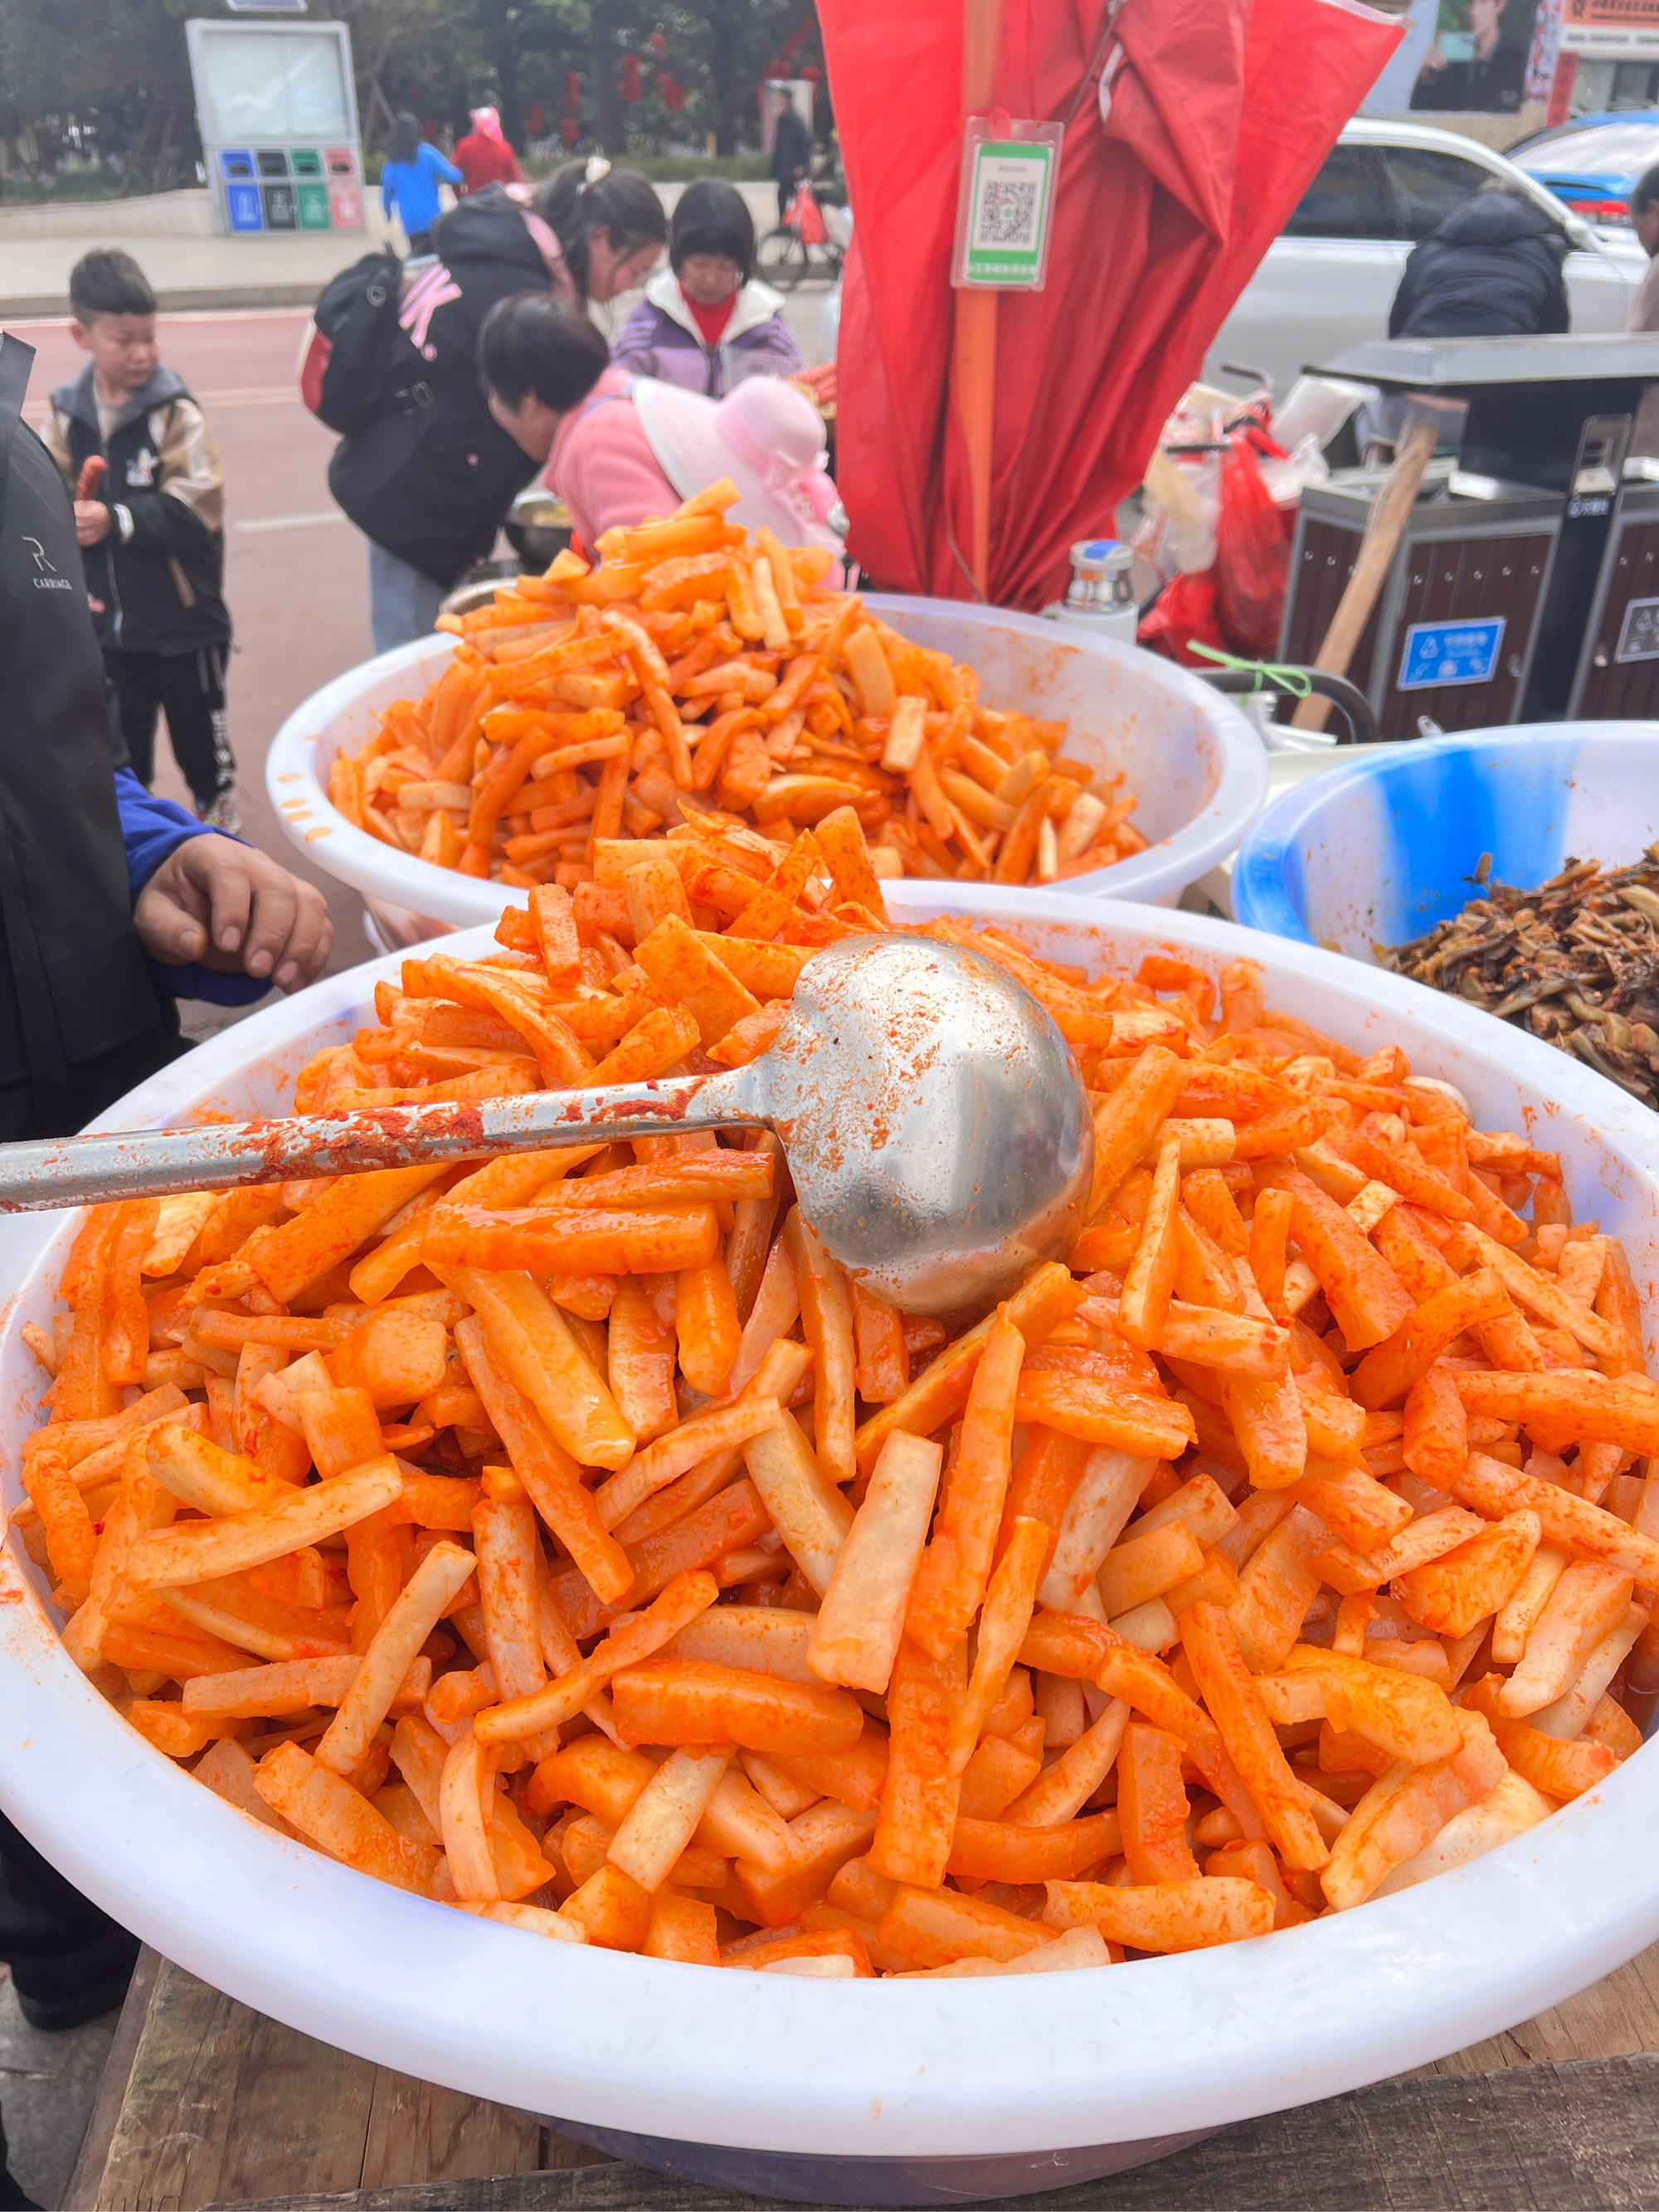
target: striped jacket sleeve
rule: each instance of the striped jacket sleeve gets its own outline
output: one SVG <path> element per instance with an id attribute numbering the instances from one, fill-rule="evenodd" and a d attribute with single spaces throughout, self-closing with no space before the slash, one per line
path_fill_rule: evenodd
<path id="1" fill-rule="evenodd" d="M 67 422 L 55 404 L 50 408 L 47 419 L 40 432 L 42 440 L 73 494 L 76 470 L 70 443 Z"/>
<path id="2" fill-rule="evenodd" d="M 218 451 L 198 405 L 188 398 L 168 400 L 151 411 L 149 424 L 151 445 L 158 458 L 153 488 L 144 492 L 123 487 L 112 505 L 120 543 L 136 544 L 152 550 L 186 550 L 222 530 L 223 519 L 223 471 Z"/>

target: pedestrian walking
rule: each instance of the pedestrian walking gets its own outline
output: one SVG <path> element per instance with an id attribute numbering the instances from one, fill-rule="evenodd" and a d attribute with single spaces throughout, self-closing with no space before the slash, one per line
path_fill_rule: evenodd
<path id="1" fill-rule="evenodd" d="M 458 199 L 479 191 L 492 184 L 522 183 L 522 173 L 516 154 L 502 133 L 497 110 L 491 106 L 480 106 L 469 111 L 473 129 L 455 143 L 453 159 L 463 179 L 456 187 Z"/>
<path id="2" fill-rule="evenodd" d="M 172 748 L 202 821 L 235 834 L 239 826 L 226 705 L 226 674 L 232 631 L 223 594 L 223 472 L 218 452 L 200 407 L 179 375 L 159 359 L 155 295 L 136 261 L 123 251 L 100 248 L 82 257 L 70 274 L 70 336 L 91 356 L 80 374 L 53 391 L 46 440 L 71 492 L 89 603 L 133 769 L 146 787 L 153 783 L 157 720 L 164 713 Z"/>
<path id="3" fill-rule="evenodd" d="M 775 107 L 775 130 L 770 173 L 776 184 L 780 224 L 786 222 L 799 183 L 811 173 L 812 147 L 811 133 L 795 108 L 787 90 L 780 89 L 773 94 Z"/>
<path id="4" fill-rule="evenodd" d="M 752 219 L 742 194 L 725 179 L 702 179 L 690 184 L 675 208 L 669 232 L 670 267 L 653 276 L 611 350 L 614 365 L 719 398 L 746 378 L 761 374 L 793 377 L 805 367 L 801 349 L 784 316 L 782 296 L 753 276 L 756 246 Z"/>
<path id="5" fill-rule="evenodd" d="M 406 110 L 397 114 L 381 179 L 382 209 L 387 218 L 395 215 L 404 230 L 411 257 L 422 257 L 432 250 L 431 233 L 441 210 L 440 182 L 460 187 L 464 181 L 462 171 L 421 137 L 419 123 Z"/>

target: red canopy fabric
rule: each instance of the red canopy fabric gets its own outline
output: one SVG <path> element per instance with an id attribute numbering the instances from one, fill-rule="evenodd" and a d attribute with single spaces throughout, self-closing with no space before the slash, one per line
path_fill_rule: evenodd
<path id="1" fill-rule="evenodd" d="M 1000 299 L 988 598 L 994 604 L 1036 609 L 1065 587 L 1071 542 L 1110 531 L 1116 506 L 1139 483 L 1163 422 L 1200 368 L 1207 345 L 1402 33 L 1400 22 L 1349 0 L 1121 0 L 1107 36 L 1108 0 L 1006 0 L 995 104 L 1019 118 L 1064 121 L 1091 73 L 1063 147 L 1046 289 Z M 971 598 L 972 497 L 966 450 L 950 392 L 953 307 L 949 271 L 960 165 L 963 0 L 819 0 L 819 12 L 856 228 L 844 288 L 839 359 L 838 483 L 852 522 L 851 548 L 884 588 L 947 598 Z M 1110 113 L 1103 124 L 1095 88 L 1103 52 L 1110 80 Z"/>

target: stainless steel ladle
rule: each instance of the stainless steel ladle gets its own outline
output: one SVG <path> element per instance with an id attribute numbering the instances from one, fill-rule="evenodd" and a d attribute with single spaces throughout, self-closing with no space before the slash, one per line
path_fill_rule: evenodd
<path id="1" fill-rule="evenodd" d="M 96 1201 L 356 1172 L 635 1136 L 757 1126 L 776 1130 L 804 1213 L 833 1255 L 857 1279 L 905 1310 L 931 1315 L 986 1305 L 1012 1291 L 1035 1263 L 1060 1255 L 1081 1231 L 1092 1169 L 1093 1134 L 1087 1096 L 1073 1058 L 1048 1012 L 1007 973 L 974 951 L 921 938 L 874 935 L 847 939 L 817 954 L 800 975 L 787 1016 L 769 1051 L 737 1071 L 474 1102 L 448 1102 L 229 1126 L 88 1135 L 0 1146 L 0 1212 L 50 1210 Z"/>

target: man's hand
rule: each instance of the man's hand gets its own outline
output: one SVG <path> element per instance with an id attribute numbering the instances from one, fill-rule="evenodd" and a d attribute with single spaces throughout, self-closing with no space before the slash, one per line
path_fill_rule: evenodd
<path id="1" fill-rule="evenodd" d="M 103 501 L 77 499 L 74 504 L 74 517 L 77 544 L 83 548 L 89 547 L 100 542 L 110 534 L 112 527 L 112 517 L 109 506 Z"/>
<path id="2" fill-rule="evenodd" d="M 147 953 L 164 965 L 198 963 L 216 971 L 271 980 L 285 993 L 305 987 L 321 971 L 332 945 L 332 927 L 322 894 L 254 849 L 217 834 L 191 837 L 174 850 L 147 882 L 136 904 L 134 921 Z"/>

